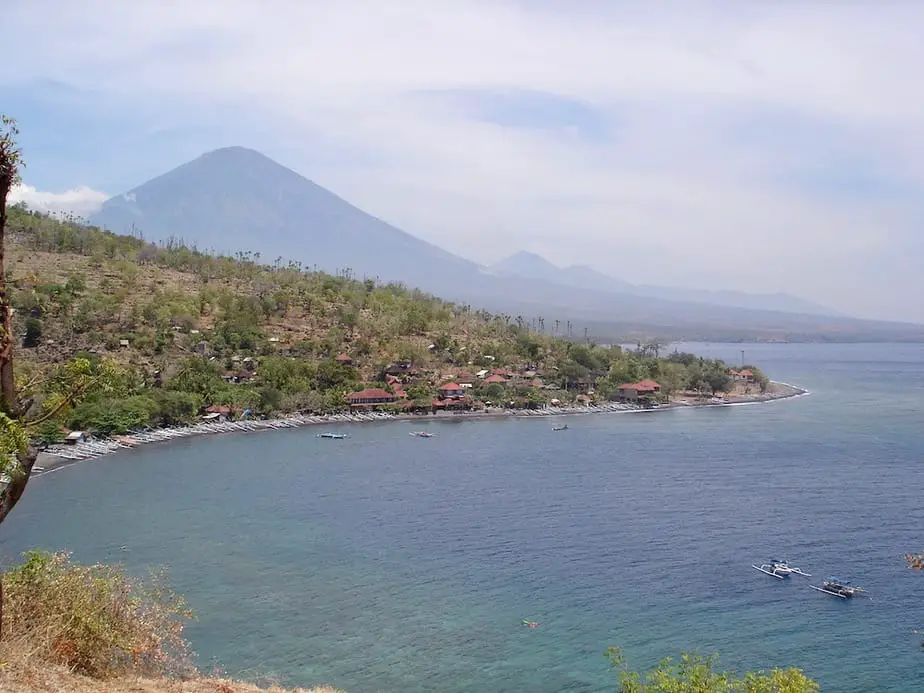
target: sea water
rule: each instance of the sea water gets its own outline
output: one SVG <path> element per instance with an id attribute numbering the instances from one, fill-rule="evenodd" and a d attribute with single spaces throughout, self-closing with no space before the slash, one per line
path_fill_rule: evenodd
<path id="1" fill-rule="evenodd" d="M 924 574 L 906 569 L 902 553 L 924 549 L 924 347 L 917 345 L 695 345 L 686 347 L 704 355 L 757 363 L 774 377 L 810 389 L 808 397 L 751 406 L 571 417 L 568 431 L 553 431 L 554 419 L 399 423 L 330 427 L 350 435 L 346 440 L 318 440 L 315 428 L 184 440 L 108 456 L 34 479 L 20 505 L 0 529 L 0 554 L 8 562 L 26 548 L 71 549 L 78 561 L 123 561 L 133 572 L 164 564 L 199 618 L 187 631 L 203 664 L 249 679 L 272 678 L 291 685 L 331 683 L 352 693 L 438 691 L 605 691 L 616 685 L 603 654 L 608 645 L 620 646 L 633 667 L 644 668 L 680 651 L 718 652 L 729 669 L 799 665 L 827 691 L 924 691 L 924 652 L 912 631 L 924 626 Z M 870 597 L 844 601 L 807 588 L 830 573 L 866 588 Z M 750 567 L 772 557 L 786 559 L 814 576 L 776 580 Z M 424 426 L 437 436 L 421 439 L 407 434 Z M 538 629 L 524 628 L 522 619 L 539 621 Z"/>

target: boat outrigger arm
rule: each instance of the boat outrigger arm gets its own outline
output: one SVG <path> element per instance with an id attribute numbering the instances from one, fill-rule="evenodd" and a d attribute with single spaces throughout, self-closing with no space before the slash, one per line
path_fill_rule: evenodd
<path id="1" fill-rule="evenodd" d="M 772 566 L 768 564 L 763 565 L 753 565 L 751 566 L 761 572 L 774 577 L 778 579 L 785 579 L 786 575 L 784 574 L 780 574 L 774 571 Z"/>

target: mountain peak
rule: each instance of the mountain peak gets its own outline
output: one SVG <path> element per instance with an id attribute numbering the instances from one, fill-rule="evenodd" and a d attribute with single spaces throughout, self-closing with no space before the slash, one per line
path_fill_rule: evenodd
<path id="1" fill-rule="evenodd" d="M 256 161 L 264 161 L 269 162 L 277 166 L 282 166 L 264 154 L 256 150 L 238 145 L 232 145 L 212 150 L 201 155 L 188 163 L 194 163 L 197 161 L 209 160 Z"/>
<path id="2" fill-rule="evenodd" d="M 558 271 L 560 268 L 536 253 L 524 250 L 520 250 L 512 255 L 503 259 L 491 266 L 491 269 L 497 270 L 503 272 L 527 276 L 543 275 L 550 272 Z"/>

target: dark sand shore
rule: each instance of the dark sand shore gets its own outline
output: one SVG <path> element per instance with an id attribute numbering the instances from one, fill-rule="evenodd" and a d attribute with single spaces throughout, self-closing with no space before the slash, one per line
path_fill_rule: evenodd
<path id="1" fill-rule="evenodd" d="M 763 403 L 806 395 L 808 391 L 793 385 L 772 381 L 767 392 L 731 395 L 717 402 L 708 397 L 676 396 L 667 404 L 648 409 L 630 405 L 614 403 L 599 405 L 548 408 L 540 410 L 511 410 L 499 409 L 483 411 L 430 414 L 376 415 L 291 416 L 286 418 L 194 426 L 181 429 L 162 429 L 161 434 L 150 440 L 129 436 L 121 436 L 115 439 L 64 447 L 57 450 L 73 456 L 65 457 L 50 451 L 39 454 L 34 477 L 80 462 L 104 456 L 118 450 L 194 436 L 261 431 L 310 426 L 363 423 L 415 422 L 424 423 L 452 420 L 486 420 L 517 417 L 522 418 L 535 418 L 640 412 L 653 412 L 692 407 L 713 407 Z"/>

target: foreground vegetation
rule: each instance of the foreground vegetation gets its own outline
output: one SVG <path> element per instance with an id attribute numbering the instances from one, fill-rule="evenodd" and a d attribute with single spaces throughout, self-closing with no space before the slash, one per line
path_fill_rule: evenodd
<path id="1" fill-rule="evenodd" d="M 119 691 L 172 690 L 189 692 L 244 693 L 257 688 L 217 678 L 203 678 L 194 668 L 188 644 L 182 637 L 183 623 L 192 616 L 181 598 L 171 592 L 160 573 L 143 580 L 130 577 L 118 566 L 100 564 L 88 566 L 73 564 L 65 553 L 28 552 L 23 563 L 6 573 L 6 631 L 0 643 L 0 689 L 7 691 Z M 334 689 L 314 689 L 319 693 Z"/>
<path id="2" fill-rule="evenodd" d="M 610 648 L 607 654 L 613 666 L 619 670 L 620 693 L 816 693 L 820 687 L 797 668 L 775 669 L 768 672 L 749 672 L 743 675 L 718 670 L 718 656 L 702 656 L 684 653 L 679 659 L 667 658 L 651 671 L 644 674 L 627 669 L 621 651 L 617 648 Z"/>

